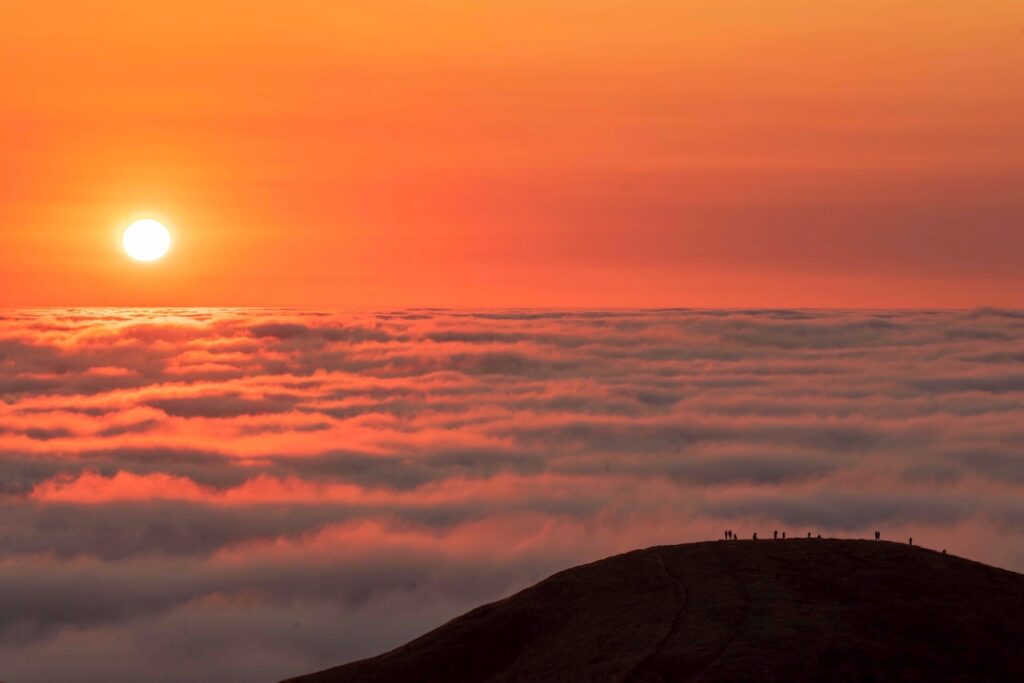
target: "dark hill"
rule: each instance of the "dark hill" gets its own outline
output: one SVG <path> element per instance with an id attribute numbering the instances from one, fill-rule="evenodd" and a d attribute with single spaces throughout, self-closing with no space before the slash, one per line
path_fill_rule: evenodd
<path id="1" fill-rule="evenodd" d="M 291 683 L 536 681 L 690 681 L 715 682 L 1024 681 L 1024 576 L 929 550 L 887 542 L 795 539 L 790 540 L 724 541 L 649 548 L 563 571 L 511 597 L 474 610 L 389 653 L 295 679 Z"/>

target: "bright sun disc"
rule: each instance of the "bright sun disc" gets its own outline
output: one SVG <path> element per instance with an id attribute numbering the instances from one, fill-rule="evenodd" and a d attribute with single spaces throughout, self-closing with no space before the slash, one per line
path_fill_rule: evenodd
<path id="1" fill-rule="evenodd" d="M 161 223 L 152 219 L 146 219 L 135 222 L 124 231 L 122 243 L 126 253 L 132 258 L 139 261 L 156 261 L 166 254 L 171 244 L 171 236 L 169 230 Z"/>

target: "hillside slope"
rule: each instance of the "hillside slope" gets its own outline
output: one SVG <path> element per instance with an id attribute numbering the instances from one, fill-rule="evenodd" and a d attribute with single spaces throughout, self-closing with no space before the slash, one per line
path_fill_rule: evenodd
<path id="1" fill-rule="evenodd" d="M 699 681 L 704 682 L 777 681 L 1024 681 L 1024 576 L 918 547 L 874 541 L 793 539 L 789 540 L 719 541 L 639 550 L 564 571 L 506 599 L 476 609 L 389 653 L 294 679 L 290 683 L 533 681 Z"/>

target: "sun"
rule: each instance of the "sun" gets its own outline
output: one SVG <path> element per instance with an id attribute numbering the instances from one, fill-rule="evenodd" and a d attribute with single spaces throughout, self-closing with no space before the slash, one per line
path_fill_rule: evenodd
<path id="1" fill-rule="evenodd" d="M 171 233 L 161 222 L 151 219 L 143 219 L 135 222 L 125 229 L 122 239 L 123 247 L 128 256 L 138 261 L 148 262 L 155 261 L 163 257 L 168 251 L 171 245 Z"/>

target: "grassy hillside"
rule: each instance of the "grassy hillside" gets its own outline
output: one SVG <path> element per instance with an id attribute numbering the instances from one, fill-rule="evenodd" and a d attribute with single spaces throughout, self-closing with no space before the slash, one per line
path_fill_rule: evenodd
<path id="1" fill-rule="evenodd" d="M 480 607 L 387 654 L 294 679 L 290 683 L 322 683 L 440 681 L 816 681 L 1024 681 L 1024 576 L 929 550 L 887 542 L 823 539 L 721 541 L 643 549 L 564 571 L 507 599 Z"/>

